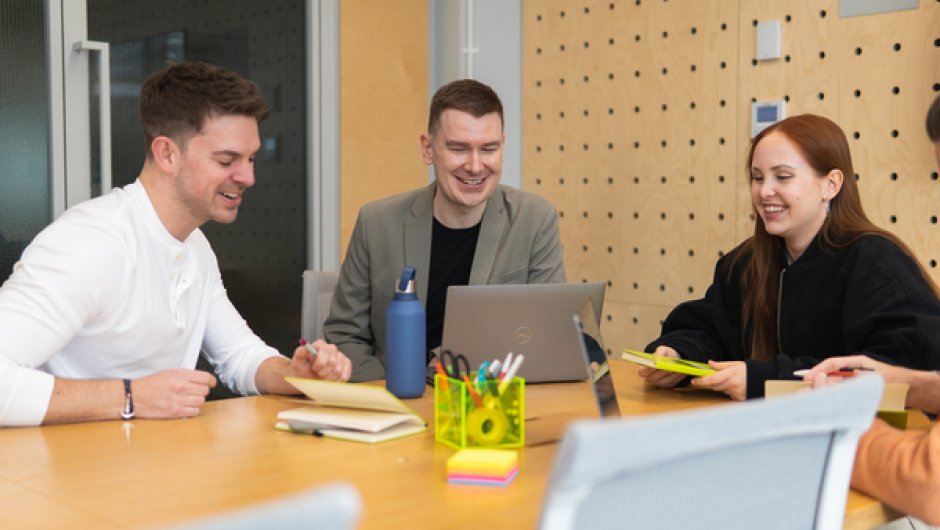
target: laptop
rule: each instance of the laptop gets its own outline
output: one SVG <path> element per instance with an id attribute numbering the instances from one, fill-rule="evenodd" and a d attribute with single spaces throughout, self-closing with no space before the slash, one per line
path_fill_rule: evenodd
<path id="1" fill-rule="evenodd" d="M 441 349 L 464 354 L 473 370 L 484 361 L 505 358 L 508 352 L 524 355 L 525 359 L 516 375 L 523 377 L 527 383 L 573 381 L 584 381 L 586 373 L 578 336 L 572 332 L 571 316 L 580 312 L 588 300 L 595 316 L 593 324 L 598 325 L 604 298 L 605 283 L 560 283 L 556 284 L 523 284 L 450 286 L 447 293 Z"/>
<path id="2" fill-rule="evenodd" d="M 616 397 L 616 393 L 609 365 L 608 358 L 600 332 L 599 325 L 591 304 L 585 303 L 581 310 L 572 317 L 574 322 L 574 330 L 581 347 L 583 365 L 595 399 L 600 417 L 621 417 Z"/>

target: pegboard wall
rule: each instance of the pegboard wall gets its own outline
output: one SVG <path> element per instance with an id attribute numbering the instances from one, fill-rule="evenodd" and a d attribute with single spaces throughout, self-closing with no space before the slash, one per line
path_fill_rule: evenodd
<path id="1" fill-rule="evenodd" d="M 940 89 L 940 0 L 921 0 L 919 9 L 840 19 L 838 0 L 746 0 L 711 2 L 696 0 L 623 0 L 611 1 L 525 0 L 523 10 L 523 187 L 548 198 L 559 210 L 568 281 L 604 281 L 608 285 L 603 328 L 609 350 L 642 346 L 659 335 L 662 318 L 680 301 L 703 296 L 711 281 L 716 260 L 754 232 L 748 180 L 744 167 L 750 134 L 750 102 L 785 99 L 788 115 L 810 112 L 825 115 L 843 127 L 848 136 L 865 208 L 872 221 L 902 237 L 936 281 L 940 281 L 940 185 L 932 149 L 923 129 L 925 111 Z M 756 62 L 756 21 L 781 20 L 781 59 Z"/>

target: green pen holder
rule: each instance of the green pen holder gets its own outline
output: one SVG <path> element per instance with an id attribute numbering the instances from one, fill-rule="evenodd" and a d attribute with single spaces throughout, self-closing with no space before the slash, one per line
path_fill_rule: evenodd
<path id="1" fill-rule="evenodd" d="M 470 389 L 464 381 L 437 374 L 435 378 L 434 397 L 434 424 L 436 441 L 457 449 L 477 447 L 498 448 L 516 448 L 524 446 L 525 432 L 524 397 L 525 383 L 523 378 L 514 377 L 502 393 L 498 392 L 497 381 L 488 380 L 481 389 L 474 388 Z"/>

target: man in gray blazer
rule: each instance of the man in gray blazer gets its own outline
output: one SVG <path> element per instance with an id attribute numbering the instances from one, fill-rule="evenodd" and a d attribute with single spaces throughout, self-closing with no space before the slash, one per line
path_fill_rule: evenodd
<path id="1" fill-rule="evenodd" d="M 426 308 L 427 328 L 426 346 L 430 350 L 441 345 L 446 290 L 449 285 L 565 282 L 562 247 L 559 239 L 557 211 L 549 202 L 533 194 L 500 185 L 505 134 L 501 101 L 491 88 L 474 80 L 459 80 L 441 87 L 431 100 L 427 133 L 420 136 L 424 163 L 434 166 L 435 180 L 429 186 L 370 203 L 360 209 L 324 330 L 326 341 L 336 345 L 353 363 L 351 380 L 359 381 L 385 378 L 385 311 L 394 294 L 394 285 L 406 264 L 416 268 L 417 295 Z"/>

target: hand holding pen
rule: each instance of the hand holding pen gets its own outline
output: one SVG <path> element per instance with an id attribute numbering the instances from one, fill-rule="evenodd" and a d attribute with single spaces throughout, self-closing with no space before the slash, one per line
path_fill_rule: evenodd
<path id="1" fill-rule="evenodd" d="M 909 386 L 906 396 L 906 407 L 917 409 L 930 413 L 940 413 L 940 378 L 934 371 L 910 369 L 881 362 L 864 355 L 849 356 L 828 358 L 814 367 L 804 376 L 804 380 L 816 387 L 822 386 L 842 379 L 842 377 L 828 375 L 830 374 L 850 370 L 854 373 L 865 372 L 874 372 L 880 374 L 884 379 L 886 383 L 901 383 Z"/>
<path id="2" fill-rule="evenodd" d="M 329 344 L 321 339 L 309 344 L 305 339 L 300 339 L 299 346 L 295 349 L 291 362 L 291 369 L 294 376 L 336 381 L 347 381 L 351 374 L 351 361 L 334 345 Z"/>

